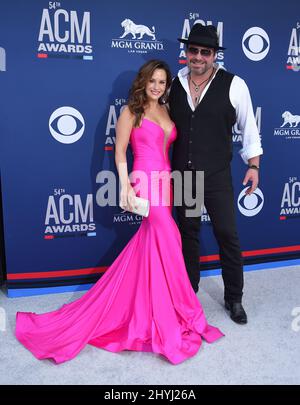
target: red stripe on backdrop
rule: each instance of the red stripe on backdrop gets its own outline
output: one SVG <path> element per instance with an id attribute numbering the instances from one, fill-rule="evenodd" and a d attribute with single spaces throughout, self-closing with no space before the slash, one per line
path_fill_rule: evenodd
<path id="1" fill-rule="evenodd" d="M 279 253 L 286 253 L 291 252 L 300 251 L 300 245 L 294 245 L 296 246 L 280 247 L 276 248 L 262 249 L 242 252 L 242 256 L 245 257 L 257 256 L 268 255 Z M 210 255 L 206 256 L 200 256 L 200 260 L 201 262 L 205 262 L 216 261 L 220 259 L 219 255 Z"/>
<path id="2" fill-rule="evenodd" d="M 44 272 L 23 273 L 11 274 L 7 274 L 7 279 L 10 280 L 35 279 L 62 277 L 96 274 L 105 272 L 109 266 L 103 266 L 101 267 L 97 267 L 81 269 L 56 271 Z M 242 257 L 260 256 L 269 255 L 279 253 L 284 253 L 300 251 L 300 245 L 293 246 L 281 247 L 276 248 L 262 249 L 250 251 L 246 251 L 242 252 Z M 219 255 L 208 255 L 206 256 L 201 256 L 200 259 L 201 262 L 213 262 L 219 260 Z"/>
<path id="3" fill-rule="evenodd" d="M 74 276 L 94 274 L 97 274 L 105 272 L 108 267 L 107 266 L 103 267 L 89 268 L 73 270 L 63 270 L 59 271 L 41 272 L 27 273 L 11 274 L 7 274 L 7 280 L 26 279 L 50 278 L 60 277 L 73 276 Z"/>

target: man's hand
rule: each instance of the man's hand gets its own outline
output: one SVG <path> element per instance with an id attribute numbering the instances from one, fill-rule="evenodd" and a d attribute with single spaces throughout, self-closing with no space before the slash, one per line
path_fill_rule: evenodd
<path id="1" fill-rule="evenodd" d="M 251 184 L 252 183 L 250 187 L 246 190 L 246 194 L 249 195 L 254 192 L 257 187 L 259 180 L 258 170 L 249 168 L 247 171 L 243 181 L 243 185 L 246 186 L 250 180 Z"/>

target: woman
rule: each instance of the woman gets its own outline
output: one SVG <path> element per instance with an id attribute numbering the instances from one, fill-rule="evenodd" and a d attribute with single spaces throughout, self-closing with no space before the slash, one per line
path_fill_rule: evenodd
<path id="1" fill-rule="evenodd" d="M 141 226 L 114 262 L 94 286 L 79 299 L 55 311 L 39 315 L 32 313 L 17 313 L 16 336 L 38 359 L 51 358 L 58 364 L 74 357 L 88 344 L 114 352 L 126 350 L 148 351 L 164 355 L 172 364 L 177 364 L 196 354 L 201 344 L 201 336 L 210 343 L 224 335 L 217 329 L 207 324 L 202 308 L 189 282 L 181 250 L 181 240 L 179 232 L 171 214 L 170 164 L 168 154 L 169 147 L 176 137 L 176 129 L 169 117 L 164 101 L 171 83 L 171 76 L 168 66 L 162 61 L 152 60 L 142 66 L 132 86 L 128 105 L 121 114 L 117 124 L 116 152 L 115 156 L 121 184 L 121 203 L 131 209 L 135 202 L 135 188 L 139 187 L 138 196 L 150 199 L 150 215 L 143 219 Z M 134 172 L 143 174 L 143 178 L 148 180 L 146 187 L 141 188 L 139 182 L 134 188 L 128 178 L 126 155 L 129 139 L 134 153 Z"/>

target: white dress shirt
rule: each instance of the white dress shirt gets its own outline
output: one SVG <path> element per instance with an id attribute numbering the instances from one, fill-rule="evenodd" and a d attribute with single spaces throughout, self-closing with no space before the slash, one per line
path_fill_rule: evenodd
<path id="1" fill-rule="evenodd" d="M 231 103 L 236 112 L 236 121 L 242 137 L 242 148 L 239 152 L 244 162 L 248 165 L 248 160 L 253 157 L 263 154 L 260 137 L 255 119 L 249 90 L 244 80 L 238 76 L 234 75 L 233 79 L 230 86 L 229 97 Z M 189 69 L 187 66 L 178 71 L 178 77 L 187 94 L 187 100 L 192 111 L 195 111 L 195 106 L 192 100 L 188 81 Z M 218 70 L 224 68 L 218 64 L 215 64 L 216 71 L 213 77 L 205 87 L 199 100 L 200 103 L 216 75 Z"/>

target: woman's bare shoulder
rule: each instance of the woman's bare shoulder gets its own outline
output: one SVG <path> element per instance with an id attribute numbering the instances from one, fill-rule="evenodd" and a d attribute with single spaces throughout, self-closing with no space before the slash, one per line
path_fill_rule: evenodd
<path id="1" fill-rule="evenodd" d="M 125 105 L 122 109 L 122 111 L 120 115 L 123 119 L 128 119 L 133 121 L 135 117 L 133 113 L 130 110 L 128 106 L 129 105 Z"/>

